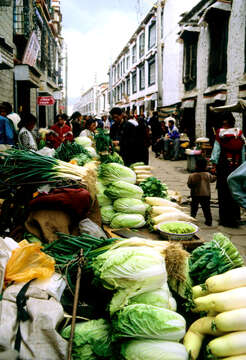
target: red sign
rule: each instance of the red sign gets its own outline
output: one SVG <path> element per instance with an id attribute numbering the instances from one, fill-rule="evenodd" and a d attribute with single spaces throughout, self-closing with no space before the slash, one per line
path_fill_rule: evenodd
<path id="1" fill-rule="evenodd" d="M 37 99 L 37 104 L 40 106 L 51 106 L 55 104 L 55 99 L 51 96 L 39 96 Z"/>

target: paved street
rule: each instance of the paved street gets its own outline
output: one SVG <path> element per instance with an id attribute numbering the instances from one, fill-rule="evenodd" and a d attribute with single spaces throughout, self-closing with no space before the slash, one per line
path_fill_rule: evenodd
<path id="1" fill-rule="evenodd" d="M 179 191 L 186 199 L 190 193 L 187 186 L 187 182 L 189 174 L 186 169 L 187 165 L 186 161 L 168 161 L 161 159 L 156 159 L 152 152 L 150 154 L 150 165 L 154 167 L 153 172 L 155 176 L 164 182 L 168 185 L 169 189 Z M 199 210 L 197 218 L 200 229 L 200 234 L 203 238 L 207 240 L 211 240 L 213 233 L 217 232 L 221 232 L 228 236 L 233 242 L 237 247 L 242 255 L 246 258 L 246 225 L 242 226 L 238 229 L 230 228 L 223 227 L 218 225 L 218 211 L 217 194 L 215 184 L 212 184 L 212 206 L 213 222 L 213 226 L 211 227 L 204 225 L 204 219 L 203 214 L 201 208 Z M 243 221 L 245 217 L 243 214 Z"/>

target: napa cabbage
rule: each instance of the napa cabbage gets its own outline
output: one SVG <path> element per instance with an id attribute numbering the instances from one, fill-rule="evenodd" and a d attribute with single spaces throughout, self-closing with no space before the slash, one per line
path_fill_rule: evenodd
<path id="1" fill-rule="evenodd" d="M 126 198 L 141 199 L 143 195 L 143 191 L 139 186 L 125 182 L 126 181 L 116 181 L 109 185 L 105 191 L 105 195 L 114 200 L 121 198 Z"/>
<path id="2" fill-rule="evenodd" d="M 109 324 L 103 319 L 98 319 L 76 324 L 73 342 L 73 351 L 72 355 L 74 360 L 95 360 L 99 358 L 97 357 L 107 358 L 111 357 L 112 353 L 111 340 L 110 330 L 111 330 L 110 324 Z M 63 338 L 70 339 L 71 327 L 70 325 L 63 330 L 61 334 Z"/>
<path id="3" fill-rule="evenodd" d="M 76 143 L 85 147 L 89 147 L 92 146 L 92 141 L 89 137 L 83 136 L 79 136 L 81 137 L 78 137 L 74 139 Z"/>
<path id="4" fill-rule="evenodd" d="M 140 214 L 144 216 L 146 211 L 148 207 L 149 206 L 142 201 L 142 200 L 130 198 L 120 198 L 115 201 L 114 202 L 113 206 L 115 210 L 116 211 L 121 213 L 134 214 Z"/>
<path id="5" fill-rule="evenodd" d="M 188 356 L 189 357 L 184 345 L 175 342 L 156 340 L 143 339 L 145 340 L 132 340 L 127 342 L 122 345 L 121 350 L 121 354 L 125 360 L 188 360 Z"/>
<path id="6" fill-rule="evenodd" d="M 138 214 L 132 214 L 116 213 L 116 214 L 113 218 L 110 224 L 110 227 L 113 229 L 126 228 L 139 228 L 143 227 L 146 223 L 144 218 L 142 215 Z"/>
<path id="7" fill-rule="evenodd" d="M 115 216 L 116 212 L 115 213 L 113 206 L 111 205 L 107 205 L 109 206 L 105 206 L 101 207 L 101 215 L 103 224 L 110 224 L 113 217 Z"/>
<path id="8" fill-rule="evenodd" d="M 116 313 L 112 320 L 112 324 L 115 332 L 114 333 L 116 338 L 121 337 L 128 337 L 139 338 L 154 339 L 174 341 L 179 341 L 184 337 L 186 329 L 186 323 L 184 318 L 179 314 L 170 310 L 150 305 L 142 304 L 133 304 L 125 307 Z"/>
<path id="9" fill-rule="evenodd" d="M 107 164 L 102 164 L 100 167 L 99 172 L 99 176 L 102 180 L 102 181 L 105 185 L 110 184 L 113 182 L 121 180 L 129 183 L 134 184 L 136 183 L 136 175 L 134 171 L 127 167 L 121 164 L 117 163 L 109 163 Z"/>

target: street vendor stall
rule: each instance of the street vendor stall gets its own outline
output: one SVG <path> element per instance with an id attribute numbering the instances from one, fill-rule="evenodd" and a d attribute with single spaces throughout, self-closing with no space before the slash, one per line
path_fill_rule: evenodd
<path id="1" fill-rule="evenodd" d="M 109 138 L 102 132 L 95 139 L 93 151 L 88 154 L 85 146 L 63 146 L 56 151 L 56 159 L 28 152 L 13 150 L 2 154 L 1 173 L 5 182 L 1 183 L 0 191 L 4 197 L 2 215 L 11 210 L 13 215 L 17 204 L 9 194 L 22 192 L 17 206 L 26 204 L 21 219 L 37 219 L 36 211 L 49 212 L 45 221 L 49 221 L 50 211 L 63 211 L 71 223 L 56 224 L 54 232 L 45 232 L 45 223 L 38 222 L 39 233 L 22 233 L 20 242 L 5 236 L 15 234 L 15 226 L 20 224 L 15 215 L 1 230 L 0 247 L 0 291 L 2 298 L 0 305 L 0 352 L 16 350 L 20 359 L 27 360 L 150 360 L 188 360 L 189 356 L 194 360 L 200 355 L 201 360 L 211 357 L 211 353 L 219 356 L 213 342 L 220 341 L 221 332 L 210 329 L 209 334 L 214 336 L 205 355 L 200 348 L 207 332 L 201 332 L 200 343 L 190 341 L 195 326 L 191 323 L 198 320 L 200 309 L 210 310 L 211 302 L 202 300 L 215 293 L 217 309 L 221 316 L 226 309 L 239 311 L 246 302 L 245 292 L 246 276 L 243 259 L 231 241 L 222 234 L 214 234 L 212 241 L 205 243 L 198 235 L 198 227 L 178 202 L 181 195 L 171 190 L 152 174 L 152 168 L 141 163 L 133 164 L 131 168 L 124 166 L 122 159 L 114 151 Z M 233 320 L 229 329 L 224 326 L 223 331 L 237 340 L 233 350 L 223 349 L 223 357 L 236 354 L 245 355 L 246 349 L 241 339 L 246 330 L 246 323 L 242 310 L 240 326 L 235 324 L 236 315 L 230 316 Z M 97 202 L 96 218 L 102 217 L 103 228 L 88 217 Z M 225 287 L 229 271 L 237 271 L 239 279 Z M 225 307 L 216 299 L 223 296 L 221 291 L 234 291 L 227 299 Z M 223 276 L 213 291 L 214 275 L 220 275 Z M 97 149 L 96 162 L 92 155 Z M 22 195 L 25 184 L 26 198 Z M 215 320 L 219 327 L 219 319 L 216 315 Z M 71 224 L 76 225 L 76 233 Z"/>

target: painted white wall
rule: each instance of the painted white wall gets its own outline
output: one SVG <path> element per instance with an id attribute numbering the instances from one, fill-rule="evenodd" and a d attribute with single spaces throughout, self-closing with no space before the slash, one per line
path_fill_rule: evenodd
<path id="1" fill-rule="evenodd" d="M 188 11 L 194 6 L 198 3 L 198 0 L 191 0 L 187 1 L 181 0 L 166 0 L 164 11 L 164 31 L 164 40 L 163 63 L 163 106 L 173 105 L 181 100 L 180 87 L 180 62 L 182 62 L 182 53 L 180 50 L 182 46 L 181 44 L 177 42 L 178 35 L 177 35 L 180 29 L 178 24 L 180 20 L 180 15 L 183 13 Z"/>

